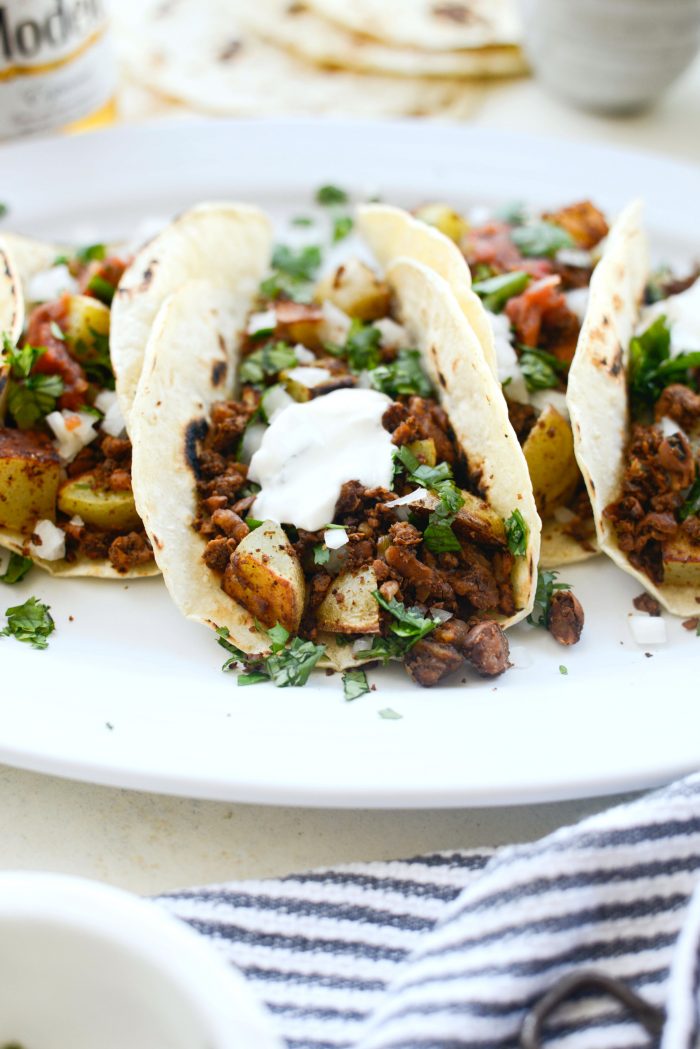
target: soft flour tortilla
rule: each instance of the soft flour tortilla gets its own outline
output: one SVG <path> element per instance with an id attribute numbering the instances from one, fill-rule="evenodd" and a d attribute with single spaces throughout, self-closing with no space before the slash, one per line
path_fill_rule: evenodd
<path id="1" fill-rule="evenodd" d="M 288 115 L 336 115 L 362 117 L 417 115 L 436 115 L 458 119 L 471 116 L 482 94 L 479 88 L 472 90 L 461 80 L 373 75 L 319 68 L 265 41 L 242 25 L 241 12 L 245 13 L 249 0 L 168 0 L 142 0 L 137 4 L 114 4 L 112 14 L 116 43 L 123 69 L 137 83 L 144 84 L 168 98 L 216 115 L 278 116 L 281 111 Z"/>
<path id="2" fill-rule="evenodd" d="M 502 45 L 517 45 L 521 37 L 521 29 L 514 0 L 456 0 L 445 2 L 438 0 L 306 0 L 310 8 L 348 30 L 367 36 L 392 47 L 410 47 L 422 50 L 451 51 L 458 49 L 478 49 Z"/>
<path id="3" fill-rule="evenodd" d="M 139 251 L 121 279 L 111 307 L 110 350 L 120 407 L 129 432 L 132 406 L 152 325 L 161 306 L 167 297 L 194 277 L 239 289 L 239 295 L 251 296 L 257 288 L 254 276 L 261 262 L 266 266 L 268 255 L 266 248 L 270 234 L 269 220 L 257 208 L 223 203 L 203 203 L 182 214 Z"/>
<path id="4" fill-rule="evenodd" d="M 252 615 L 221 591 L 218 581 L 201 559 L 207 542 L 191 527 L 197 509 L 195 445 L 205 432 L 212 404 L 230 394 L 234 386 L 239 340 L 254 298 L 247 286 L 216 287 L 200 280 L 182 287 L 165 301 L 153 325 L 132 413 L 133 466 L 132 473 L 137 508 L 143 520 L 167 586 L 178 608 L 188 617 L 215 628 L 227 627 L 231 641 L 247 654 L 265 652 L 267 638 L 256 628 Z M 519 559 L 513 576 L 518 612 L 502 625 L 507 626 L 528 615 L 534 601 L 540 527 L 525 461 L 507 417 L 506 407 L 500 389 L 484 360 L 479 344 L 445 280 L 418 261 L 398 258 L 386 274 L 395 294 L 399 313 L 426 367 L 473 469 L 479 471 L 487 499 L 498 513 L 507 518 L 517 507 L 528 525 L 527 556 Z M 337 669 L 363 662 L 341 647 L 330 643 L 326 660 Z M 249 261 L 251 284 L 257 286 L 266 269 L 259 253 Z M 262 226 L 254 226 L 263 248 Z"/>
<path id="5" fill-rule="evenodd" d="M 629 435 L 629 401 L 626 374 L 629 346 L 638 324 L 645 286 L 650 272 L 649 249 L 642 221 L 642 205 L 636 200 L 626 208 L 611 229 L 603 255 L 593 274 L 590 289 L 590 301 L 569 377 L 567 400 L 569 404 L 577 459 L 586 483 L 593 509 L 599 545 L 618 565 L 635 578 L 672 614 L 688 616 L 697 614 L 699 593 L 689 587 L 654 584 L 647 575 L 632 566 L 619 547 L 615 530 L 603 514 L 604 508 L 619 498 Z"/>
<path id="6" fill-rule="evenodd" d="M 520 50 L 510 45 L 457 50 L 425 50 L 404 46 L 391 46 L 343 27 L 323 17 L 303 4 L 291 4 L 286 0 L 256 0 L 243 8 L 240 16 L 243 25 L 257 33 L 260 37 L 320 66 L 400 76 L 452 77 L 463 78 L 506 76 L 524 73 L 526 66 Z"/>

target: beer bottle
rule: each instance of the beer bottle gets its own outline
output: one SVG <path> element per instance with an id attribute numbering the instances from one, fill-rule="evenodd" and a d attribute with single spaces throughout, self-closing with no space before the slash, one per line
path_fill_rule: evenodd
<path id="1" fill-rule="evenodd" d="M 69 131 L 85 130 L 109 122 L 115 118 L 116 67 L 108 31 L 108 20 L 104 0 L 0 0 L 0 138 L 46 133 L 58 128 Z"/>

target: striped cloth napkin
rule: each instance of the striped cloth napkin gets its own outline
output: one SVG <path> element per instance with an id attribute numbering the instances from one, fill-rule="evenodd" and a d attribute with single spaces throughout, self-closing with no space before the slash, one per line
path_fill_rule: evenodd
<path id="1" fill-rule="evenodd" d="M 491 850 L 432 854 L 402 861 L 353 864 L 271 880 L 230 883 L 160 896 L 159 903 L 211 939 L 244 974 L 271 1014 L 273 1024 L 290 1049 L 495 1049 L 539 1044 L 564 1049 L 638 1049 L 660 1043 L 662 1049 L 696 1049 L 700 1043 L 698 1003 L 700 980 L 700 774 L 561 830 L 537 842 Z M 643 1000 L 622 1004 L 605 988 L 580 979 L 590 972 L 613 979 L 613 993 Z M 536 1030 L 551 990 L 562 1002 L 544 1019 L 541 1040 Z M 567 975 L 577 985 L 571 988 L 560 983 Z"/>

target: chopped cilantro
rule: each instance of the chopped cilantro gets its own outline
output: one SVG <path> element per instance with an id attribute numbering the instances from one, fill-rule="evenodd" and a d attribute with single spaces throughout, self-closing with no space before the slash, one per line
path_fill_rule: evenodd
<path id="1" fill-rule="evenodd" d="M 353 218 L 349 215 L 342 214 L 334 216 L 332 230 L 332 241 L 335 245 L 347 237 L 352 231 L 354 224 Z"/>
<path id="2" fill-rule="evenodd" d="M 250 517 L 245 518 L 245 522 L 249 529 L 252 531 L 260 527 L 264 522 L 260 520 Z"/>
<path id="3" fill-rule="evenodd" d="M 271 642 L 271 649 L 273 653 L 278 653 L 284 648 L 290 636 L 289 632 L 279 622 L 267 632 Z"/>
<path id="4" fill-rule="evenodd" d="M 370 371 L 370 382 L 374 388 L 394 398 L 403 395 L 417 395 L 423 397 L 429 397 L 433 394 L 432 385 L 422 368 L 420 351 L 413 349 L 400 349 L 395 360 L 389 363 L 379 365 Z"/>
<path id="5" fill-rule="evenodd" d="M 564 665 L 559 665 L 559 671 L 560 675 L 564 675 L 564 676 L 568 675 L 568 668 Z"/>
<path id="6" fill-rule="evenodd" d="M 7 203 L 0 202 L 0 219 L 4 218 L 8 213 L 9 209 Z"/>
<path id="7" fill-rule="evenodd" d="M 31 597 L 22 605 L 11 607 L 6 610 L 7 626 L 0 632 L 0 636 L 12 636 L 18 641 L 31 644 L 35 649 L 46 649 L 48 645 L 48 638 L 55 628 L 54 622 L 50 614 L 49 607 L 41 602 L 35 597 Z"/>
<path id="8" fill-rule="evenodd" d="M 353 318 L 345 343 L 342 347 L 327 347 L 333 355 L 346 359 L 351 370 L 358 373 L 364 370 L 373 370 L 380 364 L 381 356 L 380 351 L 381 331 L 377 328 L 370 324 L 364 324 L 361 320 Z"/>
<path id="9" fill-rule="evenodd" d="M 325 206 L 330 206 L 346 204 L 348 200 L 348 194 L 343 189 L 331 184 L 320 186 L 315 195 L 316 203 Z"/>
<path id="10" fill-rule="evenodd" d="M 539 221 L 516 227 L 511 231 L 511 238 L 523 256 L 530 257 L 552 257 L 561 249 L 574 247 L 574 241 L 568 232 L 561 227 L 547 221 Z"/>
<path id="11" fill-rule="evenodd" d="M 71 261 L 70 256 L 63 254 L 59 254 L 61 255 L 56 256 L 51 264 L 52 268 L 60 265 L 69 266 Z"/>
<path id="12" fill-rule="evenodd" d="M 694 483 L 688 491 L 684 502 L 680 508 L 678 516 L 680 521 L 685 521 L 688 517 L 700 515 L 700 474 L 697 474 Z"/>
<path id="13" fill-rule="evenodd" d="M 494 313 L 498 313 L 502 311 L 507 301 L 512 297 L 518 295 L 524 291 L 531 279 L 530 275 L 523 271 L 516 271 L 494 276 L 477 282 L 472 285 L 473 291 L 480 296 L 486 309 Z"/>
<path id="14" fill-rule="evenodd" d="M 91 261 L 101 261 L 105 259 L 107 253 L 105 244 L 95 243 L 78 249 L 74 255 L 79 262 L 84 264 Z"/>
<path id="15" fill-rule="evenodd" d="M 391 708 L 384 708 L 378 711 L 379 717 L 386 720 L 398 720 L 402 719 L 403 715 L 402 715 Z"/>
<path id="16" fill-rule="evenodd" d="M 293 226 L 303 228 L 310 227 L 314 224 L 314 220 L 311 216 L 299 215 L 295 216 L 291 219 L 291 223 Z"/>
<path id="17" fill-rule="evenodd" d="M 237 686 L 243 686 L 252 685 L 265 682 L 269 680 L 269 676 L 265 672 L 259 671 L 253 671 L 248 673 L 240 673 L 237 677 Z"/>
<path id="18" fill-rule="evenodd" d="M 109 306 L 113 299 L 115 292 L 115 286 L 97 274 L 92 276 L 87 285 L 87 290 L 93 294 L 98 300 Z"/>
<path id="19" fill-rule="evenodd" d="M 217 643 L 229 653 L 229 657 L 222 666 L 222 671 L 226 671 L 238 663 L 245 663 L 248 658 L 245 654 L 228 640 L 229 635 L 229 631 L 227 627 L 216 628 L 217 639 Z"/>
<path id="20" fill-rule="evenodd" d="M 671 356 L 671 334 L 666 317 L 661 315 L 641 335 L 633 337 L 630 343 L 628 375 L 633 414 L 635 418 L 648 414 L 667 385 L 678 381 L 695 389 L 695 384 L 689 373 L 691 369 L 700 367 L 700 351 L 686 352 Z"/>
<path id="21" fill-rule="evenodd" d="M 11 552 L 8 564 L 4 574 L 0 575 L 0 581 L 8 585 L 14 584 L 22 580 L 31 568 L 33 564 L 32 560 L 19 554 Z"/>
<path id="22" fill-rule="evenodd" d="M 458 512 L 464 504 L 464 498 L 453 480 L 451 467 L 444 462 L 432 467 L 420 463 L 417 458 L 407 447 L 403 446 L 396 450 L 395 458 L 402 463 L 410 478 L 419 486 L 429 488 L 439 496 L 439 504 L 430 515 L 423 537 L 428 549 L 435 553 L 456 552 L 461 549 L 459 542 L 452 529 L 452 524 Z"/>
<path id="23" fill-rule="evenodd" d="M 80 339 L 71 343 L 71 352 L 81 364 L 89 380 L 104 389 L 114 390 L 115 386 L 115 381 L 110 354 L 108 334 L 89 328 L 91 339 L 87 341 Z"/>
<path id="24" fill-rule="evenodd" d="M 62 394 L 64 387 L 61 377 L 53 374 L 31 374 L 36 362 L 46 351 L 46 347 L 34 347 L 27 345 L 18 350 L 13 347 L 7 336 L 3 336 L 3 346 L 5 357 L 10 369 L 8 388 L 8 408 L 20 429 L 26 429 L 54 410 L 57 398 Z"/>
<path id="25" fill-rule="evenodd" d="M 245 357 L 240 368 L 240 376 L 241 382 L 258 386 L 263 385 L 266 377 L 275 376 L 280 372 L 293 367 L 298 363 L 296 353 L 293 347 L 281 340 L 264 346 Z"/>
<path id="26" fill-rule="evenodd" d="M 316 544 L 313 549 L 314 555 L 314 563 L 317 565 L 323 565 L 329 562 L 330 554 L 330 550 L 322 543 L 320 544 Z"/>
<path id="27" fill-rule="evenodd" d="M 365 671 L 360 669 L 347 670 L 342 676 L 345 701 L 352 701 L 369 692 L 370 690 Z"/>
<path id="28" fill-rule="evenodd" d="M 556 582 L 559 572 L 538 569 L 538 575 L 534 607 L 528 618 L 529 623 L 547 629 L 549 622 L 551 600 L 555 591 L 571 589 L 570 584 Z"/>
<path id="29" fill-rule="evenodd" d="M 273 273 L 260 285 L 260 292 L 266 298 L 273 299 L 284 297 L 303 302 L 309 302 L 312 296 L 311 283 L 315 278 L 322 261 L 321 250 L 317 245 L 311 245 L 295 250 L 285 245 L 278 245 L 273 252 L 272 265 Z"/>
<path id="30" fill-rule="evenodd" d="M 556 357 L 543 350 L 529 347 L 523 347 L 519 359 L 520 367 L 523 374 L 528 391 L 532 392 L 538 390 L 554 388 L 559 385 L 558 371 L 561 370 L 561 364 Z"/>
<path id="31" fill-rule="evenodd" d="M 515 556 L 525 556 L 527 547 L 528 534 L 528 527 L 520 511 L 516 508 L 505 522 L 505 527 L 508 547 L 510 552 Z"/>
<path id="32" fill-rule="evenodd" d="M 512 226 L 519 226 L 524 224 L 527 219 L 527 214 L 526 205 L 521 201 L 512 201 L 496 210 L 495 217 Z"/>
<path id="33" fill-rule="evenodd" d="M 406 609 L 405 605 L 392 597 L 388 602 L 379 591 L 375 591 L 373 595 L 378 604 L 392 615 L 394 620 L 390 625 L 390 629 L 397 637 L 408 640 L 407 649 L 411 647 L 418 641 L 432 631 L 438 624 L 437 620 L 423 616 L 419 609 L 415 608 Z"/>
<path id="34" fill-rule="evenodd" d="M 56 338 L 61 341 L 65 341 L 65 334 L 58 324 L 54 321 L 50 321 L 50 330 L 52 335 Z"/>
<path id="35" fill-rule="evenodd" d="M 230 655 L 223 665 L 221 670 L 227 670 L 237 665 L 245 667 L 246 673 L 238 677 L 239 684 L 248 685 L 270 680 L 276 687 L 285 687 L 305 684 L 311 672 L 325 652 L 325 647 L 296 637 L 289 643 L 289 632 L 279 623 L 267 632 L 271 642 L 271 653 L 268 657 L 247 655 L 227 640 L 228 632 L 227 628 L 217 628 L 218 642 Z"/>

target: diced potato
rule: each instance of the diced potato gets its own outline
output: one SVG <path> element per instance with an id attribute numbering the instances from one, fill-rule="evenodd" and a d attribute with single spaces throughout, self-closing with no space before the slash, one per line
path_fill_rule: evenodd
<path id="1" fill-rule="evenodd" d="M 565 229 L 580 248 L 589 250 L 596 246 L 608 232 L 608 224 L 602 212 L 589 201 L 583 201 L 564 207 L 557 212 L 543 214 L 543 218 Z"/>
<path id="2" fill-rule="evenodd" d="M 552 514 L 555 509 L 567 503 L 573 495 L 579 483 L 580 475 L 574 452 L 572 431 L 568 421 L 552 406 L 548 405 L 540 415 L 522 447 L 528 465 L 538 512 L 544 518 Z"/>
<path id="3" fill-rule="evenodd" d="M 433 439 L 416 440 L 407 445 L 410 452 L 423 464 L 432 467 L 436 465 L 437 459 L 435 443 Z"/>
<path id="4" fill-rule="evenodd" d="M 93 297 L 81 295 L 70 295 L 68 302 L 65 330 L 66 340 L 69 344 L 72 352 L 80 361 L 89 360 L 100 356 L 100 341 L 104 347 L 104 339 L 108 338 L 110 330 L 110 311 L 108 307 Z"/>
<path id="5" fill-rule="evenodd" d="M 335 390 L 354 386 L 354 378 L 349 375 L 334 375 L 326 369 L 311 366 L 292 369 L 280 373 L 280 380 L 289 395 L 297 402 L 305 402 L 313 398 L 326 394 Z M 319 380 L 312 385 L 308 385 L 308 381 L 314 378 Z M 300 381 L 302 377 L 306 378 L 307 382 Z M 326 376 L 321 375 L 325 370 Z"/>
<path id="6" fill-rule="evenodd" d="M 301 565 L 281 525 L 267 521 L 253 531 L 241 541 L 225 571 L 222 586 L 226 593 L 235 599 L 266 627 L 273 627 L 279 622 L 291 633 L 297 632 L 305 604 L 305 583 Z"/>
<path id="7" fill-rule="evenodd" d="M 469 230 L 468 222 L 457 212 L 446 204 L 434 202 L 423 205 L 414 212 L 416 218 L 436 228 L 455 243 L 459 243 L 461 239 Z"/>
<path id="8" fill-rule="evenodd" d="M 41 519 L 54 520 L 57 493 L 61 472 L 60 460 L 51 442 L 43 435 L 29 431 L 0 428 L 0 528 L 30 534 L 35 523 Z"/>
<path id="9" fill-rule="evenodd" d="M 342 572 L 334 581 L 318 609 L 316 617 L 319 628 L 332 633 L 349 634 L 377 634 L 380 630 L 380 617 L 378 603 L 372 595 L 377 588 L 377 581 L 374 571 L 367 567 L 353 572 Z"/>
<path id="10" fill-rule="evenodd" d="M 384 317 L 390 312 L 391 293 L 388 284 L 381 279 L 372 268 L 357 258 L 350 258 L 333 273 L 322 279 L 317 286 L 315 296 L 318 302 L 328 300 L 351 317 L 366 321 L 375 320 Z"/>
<path id="11" fill-rule="evenodd" d="M 695 589 L 700 588 L 700 546 L 691 544 L 683 532 L 679 532 L 673 539 L 665 541 L 662 548 L 662 557 L 664 569 L 664 583 L 670 585 L 679 585 L 691 587 Z"/>
<path id="12" fill-rule="evenodd" d="M 455 517 L 453 528 L 458 537 L 479 543 L 501 546 L 506 546 L 506 537 L 504 521 L 485 501 L 465 490 L 460 490 L 465 503 Z M 411 504 L 410 509 L 416 511 L 433 511 L 439 504 L 438 497 L 430 493 L 420 501 Z"/>
<path id="13" fill-rule="evenodd" d="M 276 319 L 275 337 L 284 340 L 293 344 L 300 343 L 313 350 L 323 350 L 322 328 L 325 320 L 323 312 L 318 305 L 292 302 L 293 301 L 279 301 L 274 305 Z"/>
<path id="14" fill-rule="evenodd" d="M 107 531 L 126 531 L 140 527 L 140 519 L 136 510 L 132 491 L 115 491 L 101 487 L 96 483 L 93 475 L 86 473 L 64 484 L 58 494 L 58 507 L 60 511 L 70 517 L 78 515 L 85 523 Z"/>

